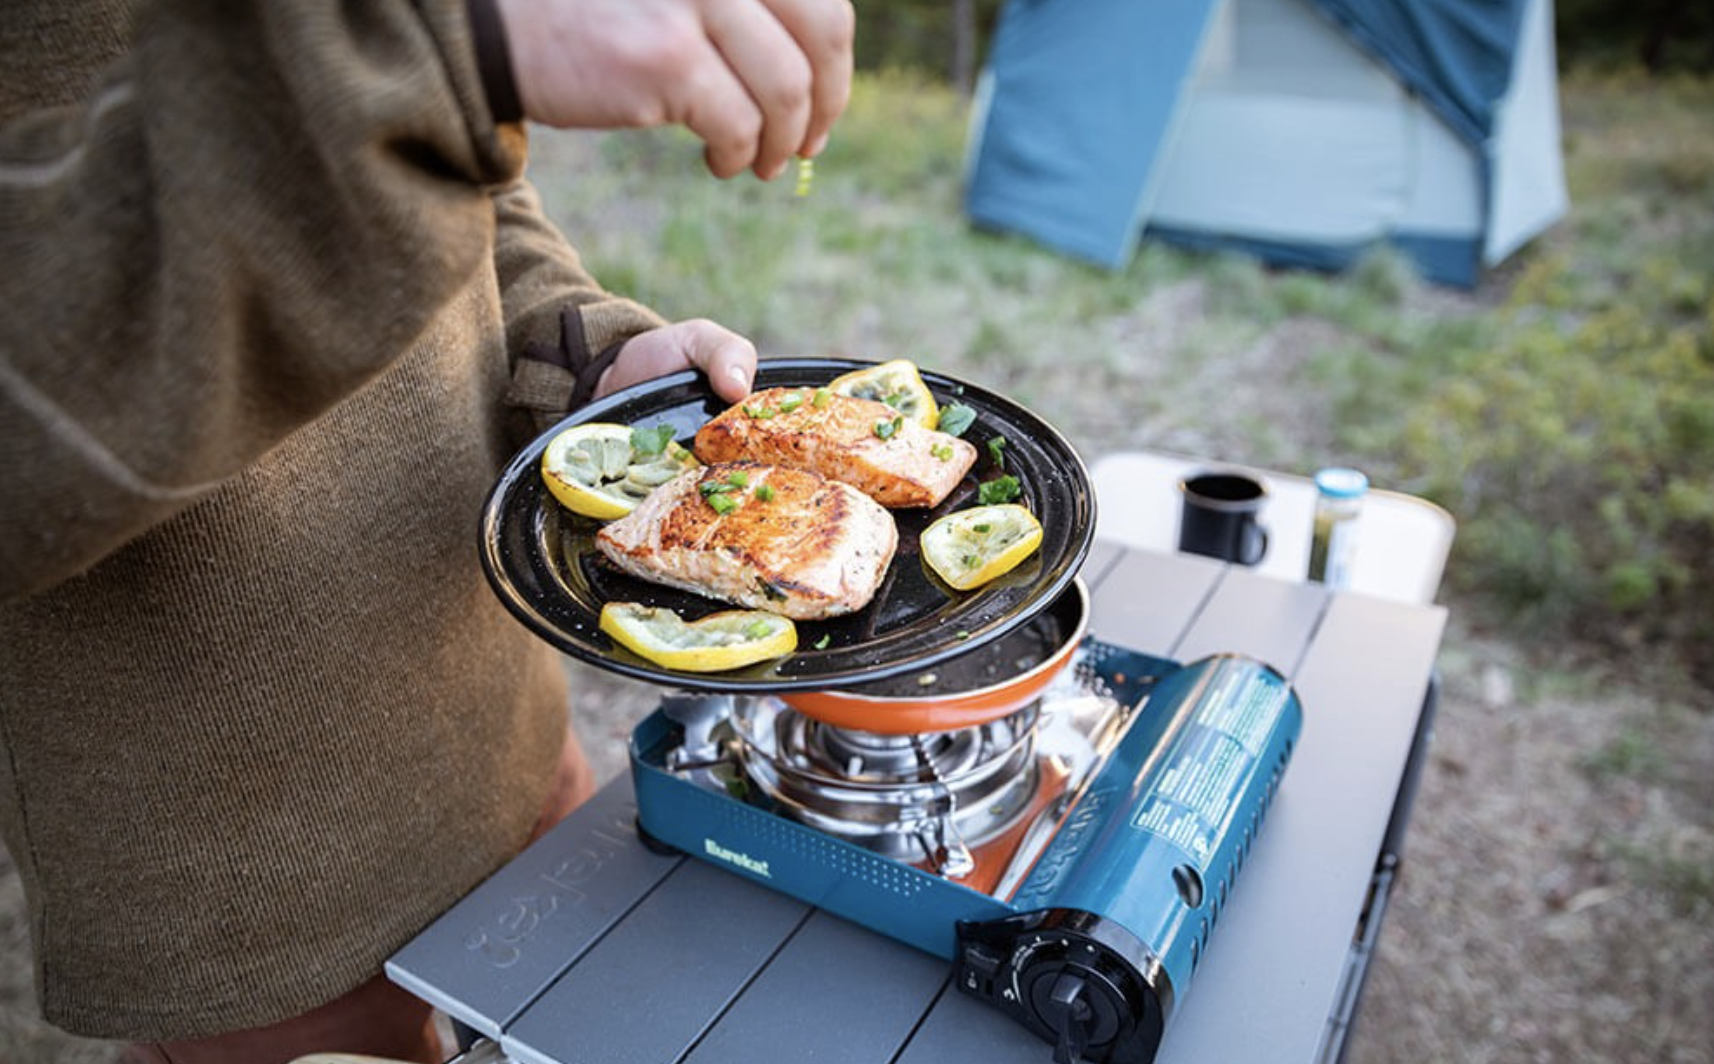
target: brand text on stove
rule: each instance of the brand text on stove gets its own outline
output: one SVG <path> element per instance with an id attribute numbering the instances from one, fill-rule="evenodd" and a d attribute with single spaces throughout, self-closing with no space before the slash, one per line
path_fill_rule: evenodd
<path id="1" fill-rule="evenodd" d="M 754 859 L 746 854 L 722 847 L 712 839 L 704 839 L 704 850 L 707 855 L 761 876 L 771 878 L 768 861 Z"/>

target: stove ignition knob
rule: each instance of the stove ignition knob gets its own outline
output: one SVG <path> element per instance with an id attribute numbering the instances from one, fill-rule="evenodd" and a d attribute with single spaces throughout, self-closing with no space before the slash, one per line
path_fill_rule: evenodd
<path id="1" fill-rule="evenodd" d="M 1085 979 L 1074 971 L 1066 970 L 1057 976 L 1046 1000 L 1044 1022 L 1058 1034 L 1054 1052 L 1054 1064 L 1076 1064 L 1088 1045 L 1094 1016 L 1086 997 L 1089 988 Z"/>
<path id="2" fill-rule="evenodd" d="M 1127 1059 L 1113 1054 L 1125 1023 L 1125 1006 L 1123 993 L 1107 973 L 1060 956 L 1036 956 L 1019 972 L 1019 981 L 1026 996 L 1026 1020 L 1055 1045 L 1054 1058 L 1056 1064 L 1072 1064 L 1087 1055 L 1101 1062 Z"/>

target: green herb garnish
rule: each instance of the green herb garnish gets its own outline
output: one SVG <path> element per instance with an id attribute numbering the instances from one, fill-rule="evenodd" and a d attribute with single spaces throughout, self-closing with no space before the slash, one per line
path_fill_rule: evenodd
<path id="1" fill-rule="evenodd" d="M 952 436 L 961 436 L 974 422 L 976 416 L 974 410 L 962 403 L 952 402 L 941 408 L 937 430 Z"/>
<path id="2" fill-rule="evenodd" d="M 830 635 L 824 634 L 812 645 L 813 649 L 820 650 L 826 649 L 830 643 Z"/>
<path id="3" fill-rule="evenodd" d="M 953 451 L 949 444 L 937 444 L 931 447 L 930 452 L 932 456 L 944 462 L 951 459 Z"/>
<path id="4" fill-rule="evenodd" d="M 1021 484 L 1016 476 L 1004 475 L 981 484 L 978 490 L 978 502 L 983 505 L 1001 504 L 1015 501 L 1021 495 Z"/>
<path id="5" fill-rule="evenodd" d="M 650 428 L 633 428 L 630 437 L 631 447 L 635 454 L 652 456 L 662 454 L 674 438 L 674 431 L 670 425 L 663 423 Z"/>
<path id="6" fill-rule="evenodd" d="M 748 484 L 748 475 L 741 471 L 733 471 L 726 479 L 726 483 L 735 488 L 745 488 Z"/>
<path id="7" fill-rule="evenodd" d="M 823 408 L 827 406 L 831 400 L 832 394 L 831 389 L 824 387 L 818 387 L 815 392 L 812 401 L 812 405 L 817 408 Z"/>
<path id="8" fill-rule="evenodd" d="M 996 468 L 1004 470 L 1005 466 L 1004 451 L 1008 443 L 1004 436 L 996 436 L 988 441 L 987 448 Z"/>
<path id="9" fill-rule="evenodd" d="M 754 494 L 757 499 L 763 502 L 771 501 L 775 496 L 775 489 L 770 485 L 765 483 L 758 486 L 755 490 Z"/>
<path id="10" fill-rule="evenodd" d="M 738 502 L 731 495 L 722 493 L 712 493 L 705 496 L 707 502 L 717 513 L 723 515 L 731 513 L 738 507 Z"/>
<path id="11" fill-rule="evenodd" d="M 793 392 L 781 398 L 779 405 L 779 409 L 781 413 L 789 413 L 797 409 L 803 403 L 803 396 L 801 392 Z"/>

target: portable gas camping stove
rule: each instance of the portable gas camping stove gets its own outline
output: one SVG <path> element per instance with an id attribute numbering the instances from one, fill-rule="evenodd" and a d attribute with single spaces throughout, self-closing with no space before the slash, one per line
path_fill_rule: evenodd
<path id="1" fill-rule="evenodd" d="M 1196 967 L 1290 757 L 1303 718 L 1298 699 L 1278 672 L 1250 658 L 1220 655 L 1182 666 L 1083 637 L 1066 667 L 1028 704 L 952 730 L 903 733 L 852 728 L 813 700 L 698 693 L 671 695 L 633 733 L 630 750 L 641 831 L 651 840 L 694 855 L 953 962 L 959 988 L 1008 1012 L 1054 1044 L 1054 1060 L 1148 1062 Z"/>

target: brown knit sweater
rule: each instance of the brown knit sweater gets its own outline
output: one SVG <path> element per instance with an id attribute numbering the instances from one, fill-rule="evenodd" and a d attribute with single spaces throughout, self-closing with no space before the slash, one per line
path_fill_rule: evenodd
<path id="1" fill-rule="evenodd" d="M 0 831 L 23 872 L 43 1011 L 52 1022 L 82 1034 L 154 1041 L 261 1024 L 302 1012 L 371 976 L 388 954 L 517 849 L 536 815 L 566 721 L 558 660 L 503 612 L 480 573 L 475 538 L 478 508 L 508 452 L 506 392 L 548 412 L 570 400 L 570 372 L 507 356 L 532 343 L 559 344 L 562 307 L 573 304 L 572 362 L 659 321 L 596 287 L 522 182 L 524 134 L 489 117 L 462 0 L 370 0 L 347 4 L 166 0 L 130 10 L 114 0 L 9 2 L 0 34 L 0 584 Z"/>

